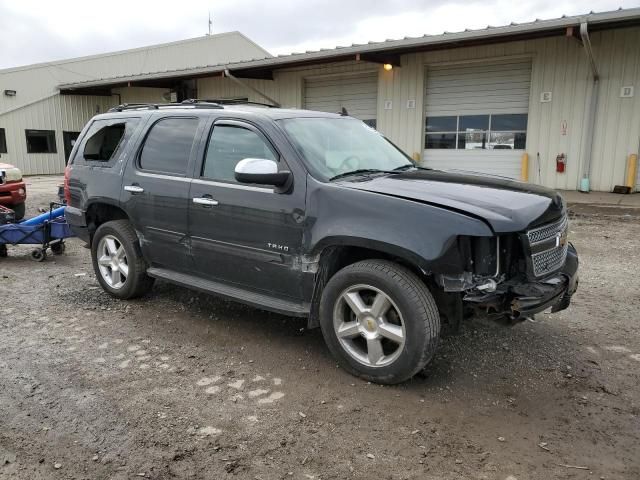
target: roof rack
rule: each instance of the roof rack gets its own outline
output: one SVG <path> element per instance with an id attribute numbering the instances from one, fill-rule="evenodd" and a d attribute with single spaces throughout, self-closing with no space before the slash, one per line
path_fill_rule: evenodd
<path id="1" fill-rule="evenodd" d="M 240 98 L 234 99 L 216 99 L 196 100 L 198 101 L 214 103 L 221 105 L 245 105 L 262 106 L 270 108 L 279 108 L 275 105 L 266 103 L 250 101 Z"/>
<path id="2" fill-rule="evenodd" d="M 116 106 L 109 109 L 108 112 L 120 112 L 128 110 L 157 110 L 161 108 L 174 107 L 172 108 L 181 107 L 205 108 L 218 109 L 224 108 L 222 104 L 206 100 L 192 99 L 188 99 L 181 102 L 175 103 L 127 103 Z"/>

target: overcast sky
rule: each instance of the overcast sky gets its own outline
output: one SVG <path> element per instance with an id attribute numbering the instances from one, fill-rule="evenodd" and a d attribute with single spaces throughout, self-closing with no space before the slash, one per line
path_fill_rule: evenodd
<path id="1" fill-rule="evenodd" d="M 431 34 L 519 22 L 585 13 L 591 10 L 602 11 L 640 6 L 640 0 L 492 0 L 472 1 L 416 0 L 188 0 L 177 1 L 110 0 L 0 0 L 0 68 L 106 52 L 201 36 L 206 33 L 208 11 L 212 13 L 214 33 L 238 30 L 274 54 L 287 53 L 340 45 Z"/>

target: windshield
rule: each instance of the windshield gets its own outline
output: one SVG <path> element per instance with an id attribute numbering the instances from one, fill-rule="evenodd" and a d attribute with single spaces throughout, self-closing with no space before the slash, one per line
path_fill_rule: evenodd
<path id="1" fill-rule="evenodd" d="M 317 117 L 315 118 L 293 118 L 279 121 L 286 133 L 306 162 L 313 175 L 322 180 L 326 181 L 338 176 L 346 176 L 349 172 L 372 171 L 388 171 L 414 165 L 408 157 L 378 132 L 358 120 L 351 118 L 335 118 Z"/>

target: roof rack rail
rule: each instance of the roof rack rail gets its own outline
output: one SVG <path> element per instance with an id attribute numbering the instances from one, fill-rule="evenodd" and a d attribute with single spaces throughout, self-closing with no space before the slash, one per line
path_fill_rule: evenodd
<path id="1" fill-rule="evenodd" d="M 161 108 L 174 107 L 172 108 L 181 107 L 206 108 L 219 109 L 225 108 L 220 104 L 212 102 L 194 99 L 189 99 L 178 103 L 126 103 L 110 108 L 107 112 L 120 112 L 128 110 L 157 110 Z"/>
<path id="2" fill-rule="evenodd" d="M 224 105 L 249 105 L 262 106 L 270 108 L 278 108 L 277 106 L 272 104 L 252 101 L 246 100 L 242 98 L 230 99 L 216 99 L 196 100 L 199 101 L 213 103 Z"/>

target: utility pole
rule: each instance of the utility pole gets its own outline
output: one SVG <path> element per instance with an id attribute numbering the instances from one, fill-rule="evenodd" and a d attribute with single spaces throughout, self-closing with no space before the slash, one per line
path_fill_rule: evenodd
<path id="1" fill-rule="evenodd" d="M 212 26 L 213 24 L 210 11 L 209 10 L 208 21 L 208 34 L 206 35 L 212 35 Z"/>

